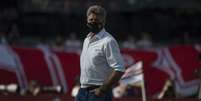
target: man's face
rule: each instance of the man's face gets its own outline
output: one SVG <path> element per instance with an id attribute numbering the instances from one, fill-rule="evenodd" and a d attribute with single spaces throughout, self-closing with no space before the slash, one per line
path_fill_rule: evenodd
<path id="1" fill-rule="evenodd" d="M 104 23 L 103 17 L 99 16 L 95 14 L 91 13 L 87 18 L 87 26 L 90 32 L 94 33 L 98 33 L 103 27 L 103 21 Z"/>
<path id="2" fill-rule="evenodd" d="M 103 18 L 95 14 L 91 13 L 87 18 L 87 23 L 103 23 Z"/>

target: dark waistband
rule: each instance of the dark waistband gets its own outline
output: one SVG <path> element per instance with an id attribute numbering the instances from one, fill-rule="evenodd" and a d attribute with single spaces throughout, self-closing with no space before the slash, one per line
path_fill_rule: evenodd
<path id="1" fill-rule="evenodd" d="M 82 89 L 86 89 L 84 90 L 90 91 L 100 87 L 101 86 L 94 85 L 92 86 L 91 86 L 84 88 L 80 88 Z"/>

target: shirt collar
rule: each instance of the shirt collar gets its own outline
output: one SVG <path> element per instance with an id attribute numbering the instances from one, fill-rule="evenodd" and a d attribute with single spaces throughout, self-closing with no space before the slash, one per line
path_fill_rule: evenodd
<path id="1" fill-rule="evenodd" d="M 100 32 L 99 32 L 94 36 L 97 37 L 99 39 L 101 39 L 105 33 L 106 31 L 104 27 Z"/>
<path id="2" fill-rule="evenodd" d="M 99 39 L 101 39 L 105 33 L 106 31 L 104 27 L 103 29 L 101 29 L 98 33 L 93 36 L 93 37 L 95 37 Z M 91 37 L 92 35 L 92 33 L 90 33 L 86 36 L 89 37 Z"/>

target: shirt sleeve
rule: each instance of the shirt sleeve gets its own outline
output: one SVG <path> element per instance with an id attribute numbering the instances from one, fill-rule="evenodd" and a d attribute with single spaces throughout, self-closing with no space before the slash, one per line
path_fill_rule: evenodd
<path id="1" fill-rule="evenodd" d="M 125 70 L 125 69 L 122 57 L 120 51 L 119 47 L 116 41 L 117 40 L 112 39 L 110 40 L 106 43 L 105 52 L 106 59 L 110 67 L 111 67 L 116 71 L 120 71 L 124 72 Z"/>

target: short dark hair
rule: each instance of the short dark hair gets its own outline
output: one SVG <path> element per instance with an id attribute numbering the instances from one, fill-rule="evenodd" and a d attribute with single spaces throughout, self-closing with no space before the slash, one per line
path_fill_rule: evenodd
<path id="1" fill-rule="evenodd" d="M 106 18 L 106 14 L 107 16 L 106 11 L 102 6 L 98 5 L 93 5 L 89 7 L 87 11 L 87 16 L 88 16 L 93 13 L 94 14 L 98 15 L 99 16 L 103 17 L 104 21 Z"/>

